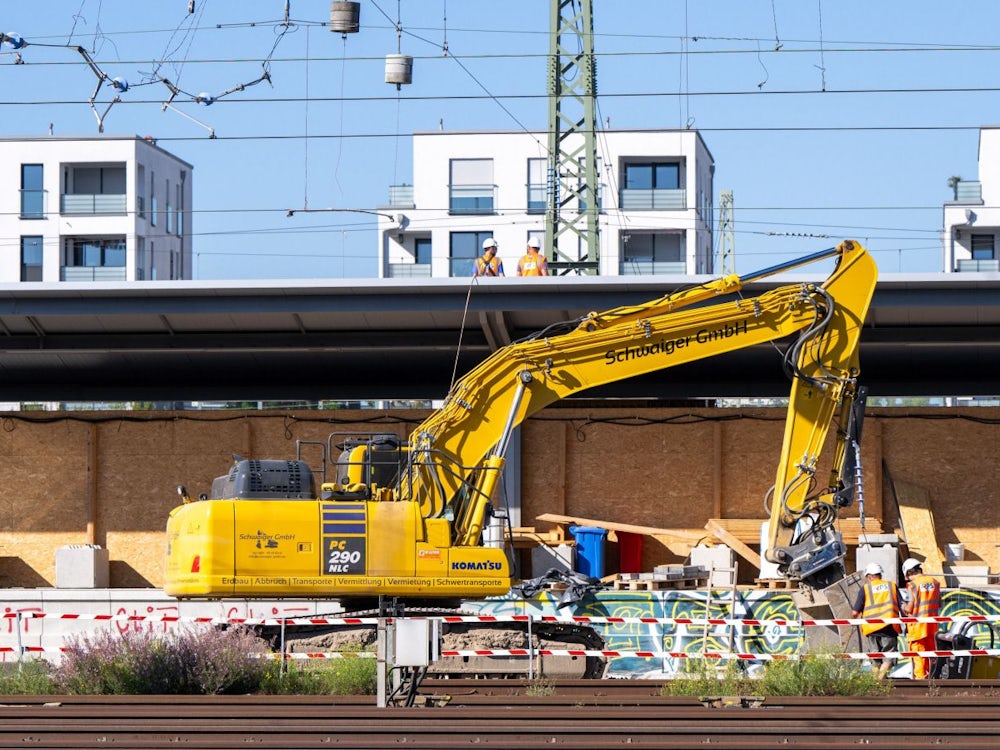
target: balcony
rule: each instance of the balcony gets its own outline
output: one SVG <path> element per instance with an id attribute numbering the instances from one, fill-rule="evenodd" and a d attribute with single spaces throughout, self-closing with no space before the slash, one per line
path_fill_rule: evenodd
<path id="1" fill-rule="evenodd" d="M 622 261 L 621 275 L 683 275 L 687 273 L 686 263 L 683 261 L 657 261 L 642 259 L 644 260 L 626 260 Z"/>
<path id="2" fill-rule="evenodd" d="M 683 210 L 687 209 L 686 200 L 686 191 L 682 189 L 621 189 L 621 210 Z"/>
<path id="3" fill-rule="evenodd" d="M 62 215 L 125 215 L 127 211 L 126 194 L 62 194 L 60 210 Z"/>
<path id="4" fill-rule="evenodd" d="M 1000 260 L 996 259 L 961 259 L 957 261 L 957 272 L 963 273 L 968 272 L 996 272 L 1000 271 Z"/>
<path id="5" fill-rule="evenodd" d="M 62 266 L 60 273 L 60 280 L 72 282 L 77 281 L 91 282 L 96 281 L 127 281 L 125 266 Z"/>
<path id="6" fill-rule="evenodd" d="M 389 200 L 388 207 L 399 208 L 415 208 L 414 197 L 414 189 L 412 185 L 393 185 L 389 186 Z"/>
<path id="7" fill-rule="evenodd" d="M 982 189 L 980 181 L 960 181 L 956 184 L 955 193 L 955 202 L 962 203 L 969 203 L 982 204 Z"/>
<path id="8" fill-rule="evenodd" d="M 492 185 L 449 185 L 449 214 L 490 214 L 494 213 L 496 186 Z"/>
<path id="9" fill-rule="evenodd" d="M 389 263 L 387 271 L 387 276 L 391 278 L 427 278 L 431 277 L 431 264 L 399 263 Z"/>

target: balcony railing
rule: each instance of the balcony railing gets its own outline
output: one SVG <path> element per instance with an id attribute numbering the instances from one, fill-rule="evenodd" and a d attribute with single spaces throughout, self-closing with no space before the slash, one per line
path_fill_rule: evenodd
<path id="1" fill-rule="evenodd" d="M 967 203 L 982 203 L 982 189 L 980 181 L 959 181 L 956 186 L 955 196 L 956 202 Z"/>
<path id="2" fill-rule="evenodd" d="M 391 185 L 389 188 L 389 206 L 399 208 L 414 208 L 414 189 L 412 185 Z"/>
<path id="3" fill-rule="evenodd" d="M 395 278 L 406 278 L 427 277 L 431 276 L 431 264 L 396 264 L 390 263 L 388 267 L 388 277 Z"/>
<path id="4" fill-rule="evenodd" d="M 490 214 L 494 213 L 496 187 L 492 185 L 449 185 L 449 213 L 454 214 Z"/>
<path id="5" fill-rule="evenodd" d="M 1000 271 L 1000 259 L 961 259 L 957 261 L 957 272 L 996 272 Z"/>
<path id="6" fill-rule="evenodd" d="M 91 215 L 126 214 L 126 194 L 62 194 L 61 199 L 61 215 Z"/>
<path id="7" fill-rule="evenodd" d="M 636 260 L 622 260 L 621 275 L 682 275 L 687 273 L 686 264 L 683 260 L 674 262 L 668 261 Z"/>
<path id="8" fill-rule="evenodd" d="M 527 184 L 527 213 L 545 213 L 547 206 L 548 187 L 545 183 Z"/>
<path id="9" fill-rule="evenodd" d="M 21 189 L 21 200 L 20 219 L 42 219 L 46 217 L 46 199 L 47 191 L 43 190 L 33 190 Z"/>
<path id="10" fill-rule="evenodd" d="M 686 191 L 682 189 L 621 189 L 621 210 L 686 210 Z"/>
<path id="11" fill-rule="evenodd" d="M 61 270 L 60 277 L 62 281 L 126 281 L 126 268 L 122 266 L 63 266 Z"/>

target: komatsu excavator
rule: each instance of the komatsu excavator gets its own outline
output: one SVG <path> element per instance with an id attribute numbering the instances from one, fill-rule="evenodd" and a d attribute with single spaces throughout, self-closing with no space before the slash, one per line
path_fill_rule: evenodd
<path id="1" fill-rule="evenodd" d="M 323 479 L 317 493 L 311 469 L 301 460 L 240 460 L 214 484 L 211 496 L 194 501 L 183 491 L 184 504 L 171 511 L 167 527 L 166 593 L 179 598 L 326 598 L 342 600 L 383 597 L 411 600 L 456 600 L 508 594 L 513 584 L 506 551 L 483 541 L 512 429 L 547 405 L 585 389 L 763 343 L 789 339 L 783 363 L 792 382 L 782 448 L 771 500 L 767 556 L 786 577 L 821 587 L 843 576 L 844 549 L 834 528 L 839 508 L 852 500 L 858 391 L 858 340 L 877 281 L 876 263 L 859 243 L 844 240 L 839 246 L 741 277 L 730 275 L 637 305 L 620 307 L 556 325 L 496 351 L 454 385 L 443 404 L 407 437 L 343 438 L 334 481 Z M 823 283 L 791 282 L 750 297 L 741 293 L 747 283 L 826 259 L 836 259 L 832 272 Z M 834 421 L 838 438 L 827 485 L 817 483 L 820 450 Z"/>

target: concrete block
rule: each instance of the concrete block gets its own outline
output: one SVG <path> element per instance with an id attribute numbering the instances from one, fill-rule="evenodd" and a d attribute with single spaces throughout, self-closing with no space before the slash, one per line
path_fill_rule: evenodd
<path id="1" fill-rule="evenodd" d="M 779 572 L 777 564 L 767 560 L 766 556 L 766 552 L 768 544 L 768 530 L 769 522 L 766 521 L 761 524 L 759 550 L 761 561 L 760 573 L 759 578 L 764 579 L 778 579 L 785 578 Z"/>
<path id="2" fill-rule="evenodd" d="M 859 534 L 859 544 L 865 544 L 873 546 L 890 545 L 899 545 L 899 535 L 889 533 L 883 534 L 866 534 Z"/>
<path id="3" fill-rule="evenodd" d="M 900 585 L 902 578 L 900 568 L 901 561 L 899 560 L 898 549 L 896 545 L 890 544 L 875 545 L 871 544 L 860 544 L 856 550 L 856 562 L 855 569 L 862 572 L 869 563 L 879 563 L 883 569 L 883 578 Z"/>
<path id="4" fill-rule="evenodd" d="M 712 570 L 710 585 L 716 587 L 730 586 L 734 584 L 733 575 L 733 569 L 735 565 L 735 554 L 732 549 L 725 545 L 718 544 L 716 545 L 698 545 L 692 548 L 690 560 L 692 566 L 696 566 L 704 569 L 703 575 L 708 576 L 708 571 Z"/>
<path id="5" fill-rule="evenodd" d="M 552 568 L 568 573 L 574 570 L 575 561 L 574 557 L 575 545 L 566 544 L 553 546 L 542 545 L 532 548 L 532 576 L 542 576 Z"/>
<path id="6" fill-rule="evenodd" d="M 963 562 L 946 563 L 942 566 L 945 577 L 944 586 L 951 588 L 963 587 L 970 588 L 982 587 L 990 583 L 990 570 L 988 565 Z"/>
<path id="7" fill-rule="evenodd" d="M 109 584 L 109 555 L 108 550 L 96 545 L 67 545 L 56 550 L 56 588 L 107 588 Z"/>

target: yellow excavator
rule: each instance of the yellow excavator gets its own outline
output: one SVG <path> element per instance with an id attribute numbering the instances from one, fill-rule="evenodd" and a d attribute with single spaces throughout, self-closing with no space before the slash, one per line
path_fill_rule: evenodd
<path id="1" fill-rule="evenodd" d="M 858 342 L 877 279 L 876 263 L 860 244 L 846 240 L 838 246 L 741 277 L 733 274 L 637 305 L 620 307 L 556 325 L 495 352 L 453 386 L 444 403 L 406 438 L 391 435 L 330 437 L 328 449 L 341 448 L 333 481 L 326 481 L 326 456 L 318 493 L 311 468 L 302 460 L 236 460 L 228 474 L 215 480 L 211 495 L 193 501 L 181 487 L 184 503 L 172 511 L 167 524 L 166 593 L 179 598 L 350 598 L 395 597 L 405 600 L 456 600 L 506 594 L 513 584 L 506 550 L 483 541 L 513 428 L 546 406 L 585 389 L 755 345 L 789 339 L 782 361 L 792 382 L 784 438 L 771 501 L 767 556 L 785 576 L 821 588 L 843 576 L 844 548 L 834 530 L 839 508 L 851 502 L 858 420 Z M 792 282 L 749 297 L 742 292 L 748 283 L 827 259 L 835 263 L 824 283 Z M 834 422 L 838 437 L 827 485 L 817 482 L 820 450 Z"/>

